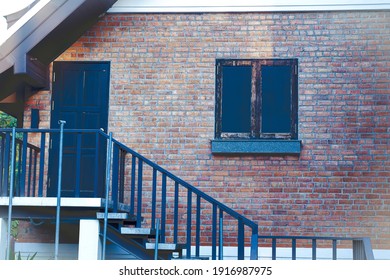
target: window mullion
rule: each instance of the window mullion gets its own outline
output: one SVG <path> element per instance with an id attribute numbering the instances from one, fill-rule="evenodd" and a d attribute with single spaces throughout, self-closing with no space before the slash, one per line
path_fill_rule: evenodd
<path id="1" fill-rule="evenodd" d="M 252 65 L 253 69 L 252 74 L 252 114 L 251 125 L 252 123 L 251 129 L 252 127 L 251 134 L 252 138 L 258 138 L 260 137 L 261 127 L 261 101 L 262 103 L 261 96 L 261 61 L 254 61 Z"/>

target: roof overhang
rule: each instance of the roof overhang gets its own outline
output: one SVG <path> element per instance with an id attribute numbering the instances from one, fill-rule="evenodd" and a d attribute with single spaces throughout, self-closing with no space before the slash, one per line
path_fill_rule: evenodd
<path id="1" fill-rule="evenodd" d="M 0 39 L 0 102 L 16 91 L 23 85 L 27 85 L 34 89 L 40 89 L 49 87 L 49 64 L 68 48 L 89 28 L 98 21 L 101 16 L 117 1 L 115 0 L 39 0 L 32 8 L 10 27 Z M 11 105 L 1 105 L 0 110 L 7 111 L 7 113 L 15 115 Z"/>

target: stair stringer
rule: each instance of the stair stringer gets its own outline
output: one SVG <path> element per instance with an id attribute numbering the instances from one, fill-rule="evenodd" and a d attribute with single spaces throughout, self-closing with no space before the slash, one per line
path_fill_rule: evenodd
<path id="1" fill-rule="evenodd" d="M 110 225 L 107 225 L 107 240 L 119 246 L 123 249 L 129 253 L 133 254 L 137 258 L 143 260 L 154 260 L 154 251 L 145 248 L 145 241 L 141 238 L 132 238 L 126 235 L 121 234 L 119 230 L 114 227 Z M 171 258 L 171 254 L 162 252 L 159 252 L 158 259 L 161 260 L 168 260 Z"/>

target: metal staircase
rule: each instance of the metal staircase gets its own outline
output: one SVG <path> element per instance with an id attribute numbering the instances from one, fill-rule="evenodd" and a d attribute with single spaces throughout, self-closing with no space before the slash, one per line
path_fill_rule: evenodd
<path id="1" fill-rule="evenodd" d="M 249 247 L 250 253 L 249 259 L 258 260 L 259 243 L 262 248 L 265 240 L 271 240 L 272 259 L 277 259 L 277 241 L 283 240 L 291 243 L 291 260 L 297 259 L 297 240 L 311 241 L 312 259 L 317 259 L 317 241 L 330 241 L 332 250 L 332 259 L 337 259 L 337 247 L 340 242 L 352 242 L 353 259 L 374 259 L 370 239 L 366 237 L 272 236 L 259 236 L 257 224 L 188 183 L 114 139 L 100 130 L 61 129 L 0 129 L 0 201 L 8 200 L 9 204 L 1 204 L 0 213 L 2 218 L 8 218 L 8 232 L 10 232 L 12 219 L 46 219 L 53 223 L 55 215 L 56 237 L 59 233 L 56 227 L 63 223 L 74 222 L 83 219 L 96 219 L 100 221 L 102 231 L 101 236 L 103 243 L 103 258 L 105 258 L 105 245 L 112 242 L 140 259 L 223 259 L 224 247 L 228 245 L 237 248 L 237 259 L 245 259 L 244 249 Z M 54 197 L 47 197 L 47 183 L 57 168 L 51 168 L 47 158 L 54 153 L 59 154 L 58 161 L 62 163 L 62 153 L 53 149 L 51 139 L 60 139 L 60 143 L 74 142 L 76 162 L 71 164 L 72 169 L 62 169 L 62 165 L 57 163 L 58 171 L 53 178 L 58 178 L 57 209 L 53 202 Z M 88 176 L 84 177 L 82 160 L 83 156 L 82 144 L 87 139 L 94 139 L 93 167 L 88 169 Z M 89 178 L 93 192 L 91 196 L 99 201 L 94 207 L 88 207 L 82 198 L 83 182 L 82 178 Z M 73 196 L 69 196 L 69 191 L 63 196 L 61 190 L 62 182 L 66 182 L 70 177 L 75 178 Z M 35 198 L 34 207 L 13 206 L 14 198 Z M 59 200 L 78 201 L 76 208 L 68 208 L 60 205 Z M 200 250 L 202 246 L 211 247 L 211 257 L 202 255 Z M 46 199 L 51 201 L 50 207 L 38 207 Z M 100 175 L 102 161 L 106 168 L 105 176 Z M 103 156 L 100 152 L 103 147 L 106 152 Z M 103 178 L 104 184 L 99 183 L 99 178 Z M 98 188 L 105 185 L 104 191 Z"/>
<path id="2" fill-rule="evenodd" d="M 94 139 L 94 165 L 87 170 L 91 171 L 93 196 L 102 200 L 102 206 L 94 218 L 101 220 L 104 247 L 107 242 L 115 243 L 141 259 L 170 259 L 174 258 L 203 259 L 200 250 L 201 246 L 211 246 L 211 259 L 223 259 L 223 249 L 225 245 L 236 246 L 238 259 L 244 259 L 244 247 L 250 248 L 250 259 L 258 259 L 258 225 L 232 209 L 216 200 L 123 144 L 100 130 L 52 129 L 0 129 L 0 148 L 1 166 L 0 179 L 1 183 L 0 196 L 39 197 L 46 197 L 46 182 L 50 182 L 50 172 L 57 172 L 48 166 L 47 156 L 59 152 L 52 149 L 51 139 L 63 138 L 65 142 L 75 142 L 75 169 L 70 173 L 58 163 L 58 173 L 53 177 L 60 178 L 57 185 L 61 186 L 61 177 L 68 181 L 70 176 L 75 176 L 74 198 L 82 196 L 83 182 L 82 163 L 83 155 L 82 144 L 88 139 Z M 106 167 L 104 191 L 99 190 L 99 167 L 97 163 L 104 160 Z M 103 148 L 107 151 L 103 158 L 99 152 Z M 62 163 L 62 153 L 60 153 L 58 162 Z M 58 202 L 61 197 L 61 190 L 59 186 Z M 103 258 L 106 251 L 103 247 Z"/>
<path id="3" fill-rule="evenodd" d="M 128 213 L 123 212 L 119 213 L 111 213 L 107 213 L 107 227 L 109 231 L 106 237 L 120 246 L 120 241 L 114 241 L 118 239 L 123 239 L 123 241 L 132 241 L 134 244 L 130 246 L 121 246 L 126 249 L 137 247 L 137 251 L 142 252 L 141 256 L 144 260 L 146 258 L 161 259 L 171 259 L 175 257 L 178 258 L 182 258 L 181 251 L 185 248 L 185 244 L 163 243 L 159 242 L 159 222 L 155 223 L 157 228 L 148 228 L 136 227 L 136 217 L 130 217 Z M 97 215 L 97 219 L 104 220 L 106 214 L 98 211 Z M 116 236 L 117 239 L 111 239 Z"/>

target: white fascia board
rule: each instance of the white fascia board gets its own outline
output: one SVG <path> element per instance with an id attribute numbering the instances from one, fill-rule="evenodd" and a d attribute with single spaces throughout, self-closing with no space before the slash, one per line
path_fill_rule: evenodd
<path id="1" fill-rule="evenodd" d="M 165 13 L 174 12 L 265 12 L 310 11 L 326 11 L 349 10 L 386 10 L 390 9 L 390 0 L 373 0 L 369 1 L 365 0 L 319 0 L 315 1 L 311 0 L 266 0 L 262 1 L 254 0 L 242 0 L 240 1 L 234 0 L 149 0 L 118 0 L 108 12 L 111 13 L 156 13 L 161 12 Z"/>
<path id="2" fill-rule="evenodd" d="M 12 200 L 12 205 L 16 207 L 20 206 L 25 207 L 57 207 L 57 197 L 14 197 Z M 62 207 L 91 207 L 98 208 L 102 207 L 103 203 L 101 198 L 73 198 L 63 197 L 60 201 Z M 0 206 L 9 206 L 9 197 L 0 197 Z"/>

